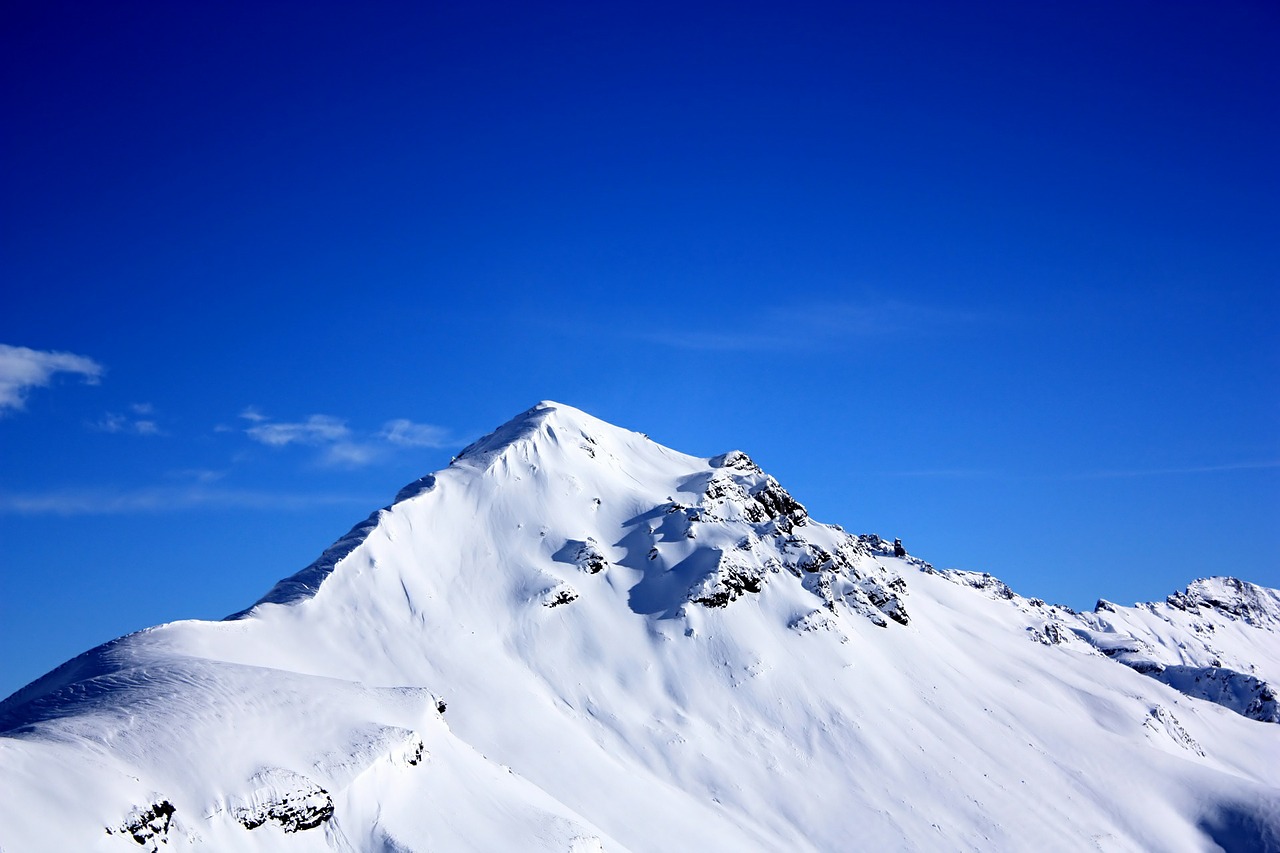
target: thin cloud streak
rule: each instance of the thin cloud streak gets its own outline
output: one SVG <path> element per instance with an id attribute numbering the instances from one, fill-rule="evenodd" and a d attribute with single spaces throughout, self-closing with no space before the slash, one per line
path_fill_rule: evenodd
<path id="1" fill-rule="evenodd" d="M 1162 468 L 1101 470 L 1071 473 L 1035 475 L 976 469 L 930 469 L 914 471 L 897 471 L 877 472 L 878 476 L 913 478 L 980 479 L 994 479 L 1035 481 L 1096 480 L 1207 474 L 1280 469 L 1280 460 L 1270 461 Z"/>
<path id="2" fill-rule="evenodd" d="M 936 469 L 934 470 L 896 471 L 880 472 L 880 476 L 911 478 L 939 478 L 962 479 L 992 478 L 1004 476 L 998 472 L 973 469 Z"/>
<path id="3" fill-rule="evenodd" d="M 98 384 L 105 370 L 102 365 L 88 357 L 60 351 L 43 351 L 22 347 L 0 344 L 0 418 L 11 411 L 24 409 L 27 394 L 31 389 L 50 385 L 57 374 L 65 373 L 80 376 L 86 384 Z"/>
<path id="4" fill-rule="evenodd" d="M 933 332 L 943 328 L 970 325 L 985 318 L 979 314 L 889 300 L 877 302 L 815 302 L 797 306 L 780 307 L 748 317 L 712 318 L 705 326 L 649 329 L 632 332 L 629 337 L 669 347 L 705 351 L 780 351 L 838 347 L 855 341 Z"/>
<path id="5" fill-rule="evenodd" d="M 1075 475 L 1069 475 L 1067 479 L 1105 479 L 1194 474 L 1208 474 L 1238 471 L 1266 470 L 1280 468 L 1280 460 L 1272 461 L 1231 463 L 1227 464 L 1166 468 L 1106 470 L 1085 472 Z"/>
<path id="6" fill-rule="evenodd" d="M 350 504 L 374 505 L 378 500 L 356 495 L 307 493 L 283 493 L 249 490 L 207 488 L 202 486 L 183 487 L 148 487 L 133 489 L 84 488 L 32 493 L 0 493 L 0 513 L 14 515 L 53 515 L 57 516 L 116 515 L 138 513 L 159 513 L 192 509 L 302 510 L 322 506 Z"/>

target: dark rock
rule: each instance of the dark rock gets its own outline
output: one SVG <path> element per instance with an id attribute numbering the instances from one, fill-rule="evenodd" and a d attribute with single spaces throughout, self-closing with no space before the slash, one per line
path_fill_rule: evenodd
<path id="1" fill-rule="evenodd" d="M 280 825 L 287 834 L 319 827 L 332 818 L 334 811 L 332 799 L 326 790 L 313 785 L 310 789 L 283 793 L 277 800 L 235 810 L 235 819 L 247 829 L 253 830 L 269 822 L 274 822 Z"/>
<path id="2" fill-rule="evenodd" d="M 763 578 L 753 570 L 727 563 L 722 559 L 720 566 L 714 574 L 699 584 L 692 593 L 690 598 L 692 602 L 708 607 L 723 607 L 745 594 L 758 594 L 762 588 Z"/>
<path id="3" fill-rule="evenodd" d="M 167 800 L 161 800 L 135 812 L 123 823 L 115 829 L 107 828 L 107 834 L 126 833 L 138 844 L 154 851 L 158 844 L 167 844 L 167 836 L 176 808 Z"/>
<path id="4" fill-rule="evenodd" d="M 807 510 L 786 491 L 777 481 L 770 477 L 764 487 L 751 495 L 753 502 L 748 504 L 745 509 L 746 518 L 753 523 L 759 523 L 768 520 L 787 518 L 795 525 L 802 525 L 808 520 Z"/>
<path id="5" fill-rule="evenodd" d="M 551 608 L 574 601 L 579 597 L 578 593 L 567 585 L 550 591 L 543 601 L 544 606 Z"/>
<path id="6" fill-rule="evenodd" d="M 748 473 L 762 473 L 759 468 L 747 454 L 739 450 L 734 450 L 712 458 L 709 463 L 715 468 L 727 468 Z"/>

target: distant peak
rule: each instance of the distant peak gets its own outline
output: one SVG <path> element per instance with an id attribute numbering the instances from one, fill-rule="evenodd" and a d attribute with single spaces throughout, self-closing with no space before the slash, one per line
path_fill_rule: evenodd
<path id="1" fill-rule="evenodd" d="M 1198 579 L 1189 584 L 1185 591 L 1169 596 L 1166 601 L 1170 606 L 1183 610 L 1211 609 L 1235 619 L 1257 626 L 1280 626 L 1280 591 L 1252 584 L 1233 577 L 1213 577 Z"/>

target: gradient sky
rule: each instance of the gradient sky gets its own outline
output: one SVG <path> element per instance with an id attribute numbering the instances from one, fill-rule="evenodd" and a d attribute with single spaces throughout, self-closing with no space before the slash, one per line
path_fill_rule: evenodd
<path id="1" fill-rule="evenodd" d="M 557 399 L 700 456 L 742 447 L 822 520 L 892 537 L 939 566 L 991 571 L 1021 592 L 1074 606 L 1159 599 L 1197 577 L 1225 573 L 1280 587 L 1280 7 L 1273 2 L 610 4 L 57 3 L 18 0 L 0 12 L 0 287 L 0 696 L 102 640 L 166 620 L 220 617 L 244 607 L 421 474 L 447 464 L 453 451 L 541 399 Z"/>

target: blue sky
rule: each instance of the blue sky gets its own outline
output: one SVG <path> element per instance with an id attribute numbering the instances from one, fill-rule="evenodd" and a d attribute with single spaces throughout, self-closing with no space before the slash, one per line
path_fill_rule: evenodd
<path id="1" fill-rule="evenodd" d="M 1196 577 L 1226 573 L 1280 587 L 1280 287 L 1280 10 L 1272 3 L 567 4 L 535 8 L 501 4 L 72 4 L 24 2 L 7 6 L 0 47 L 0 283 L 0 695 L 98 642 L 165 620 L 220 617 L 247 605 L 422 473 L 447 464 L 453 451 L 542 398 L 565 401 L 691 454 L 744 448 L 823 520 L 893 537 L 936 565 L 991 571 L 1024 593 L 1087 608 L 1097 599 L 1156 600 Z"/>

